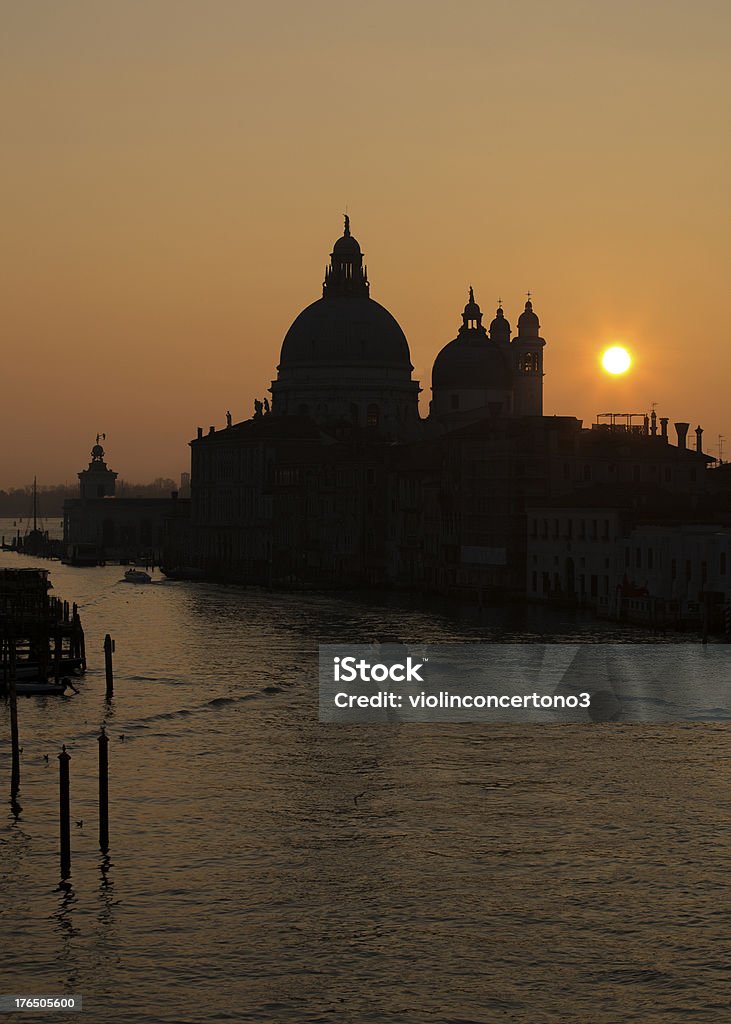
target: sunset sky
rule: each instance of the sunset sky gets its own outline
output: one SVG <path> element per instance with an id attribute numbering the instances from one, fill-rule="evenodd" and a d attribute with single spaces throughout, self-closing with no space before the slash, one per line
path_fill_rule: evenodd
<path id="1" fill-rule="evenodd" d="M 169 0 L 5 3 L 0 38 L 3 228 L 1 273 L 2 363 L 0 486 L 70 481 L 85 464 L 97 430 L 106 432 L 110 465 L 124 478 L 141 481 L 185 471 L 195 427 L 246 418 L 273 378 L 284 333 L 301 308 L 320 296 L 323 270 L 347 207 L 368 265 L 372 296 L 392 311 L 407 334 L 426 415 L 432 362 L 439 349 L 455 336 L 470 283 L 489 323 L 500 295 L 513 327 L 530 288 L 545 338 L 545 411 L 593 420 L 599 411 L 650 411 L 705 427 L 706 450 L 715 456 L 719 432 L 731 437 L 727 292 L 731 134 L 728 129 L 731 5 L 720 0 L 443 2 L 322 3 Z M 600 370 L 601 351 L 613 342 L 627 345 L 635 360 L 631 373 L 614 379 Z"/>

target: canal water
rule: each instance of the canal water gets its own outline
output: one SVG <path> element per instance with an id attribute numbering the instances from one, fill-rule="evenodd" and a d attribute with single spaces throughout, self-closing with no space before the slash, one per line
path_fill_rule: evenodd
<path id="1" fill-rule="evenodd" d="M 317 719 L 317 642 L 371 641 L 386 634 L 418 643 L 539 637 L 592 641 L 616 636 L 608 626 L 536 611 L 474 612 L 392 598 L 277 593 L 199 583 L 157 581 L 148 586 L 124 585 L 119 565 L 80 570 L 51 562 L 54 593 L 81 606 L 90 667 L 76 697 L 19 699 L 21 786 L 17 816 L 6 799 L 0 836 L 0 923 L 3 993 L 83 996 L 85 1018 L 97 1022 L 292 1022 L 298 1024 L 492 1024 L 498 1022 L 581 1024 L 726 1022 L 731 995 L 728 970 L 731 734 L 728 724 L 626 725 L 321 725 Z M 58 754 L 64 742 L 71 756 L 72 875 L 68 886 L 58 886 Z M 110 732 L 110 853 L 108 863 L 99 854 L 96 830 L 96 739 L 102 721 Z M 116 638 L 115 697 L 105 702 L 102 640 L 107 631 Z M 8 709 L 0 703 L 0 777 L 9 788 Z M 0 566 L 30 565 L 34 562 L 3 551 Z"/>

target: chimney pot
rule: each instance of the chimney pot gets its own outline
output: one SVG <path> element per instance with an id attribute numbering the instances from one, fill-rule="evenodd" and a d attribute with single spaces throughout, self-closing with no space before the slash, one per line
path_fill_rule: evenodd
<path id="1" fill-rule="evenodd" d="M 197 426 L 197 436 L 198 438 L 202 438 L 203 434 L 203 429 L 201 426 Z"/>
<path id="2" fill-rule="evenodd" d="M 669 417 L 660 417 L 661 431 L 661 437 L 667 441 L 668 437 L 668 427 Z"/>
<path id="3" fill-rule="evenodd" d="M 677 422 L 674 424 L 677 434 L 677 448 L 684 450 L 687 446 L 687 434 L 690 424 L 686 422 Z"/>
<path id="4" fill-rule="evenodd" d="M 695 430 L 696 438 L 696 450 L 699 454 L 703 453 L 702 445 L 702 441 L 703 429 L 699 424 Z"/>
<path id="5" fill-rule="evenodd" d="M 215 427 L 214 425 L 210 425 L 209 428 L 209 435 L 215 433 Z"/>

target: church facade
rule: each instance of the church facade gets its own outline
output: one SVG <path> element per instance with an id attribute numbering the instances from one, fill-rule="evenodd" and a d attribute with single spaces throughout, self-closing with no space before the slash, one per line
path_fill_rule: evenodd
<path id="1" fill-rule="evenodd" d="M 346 216 L 344 233 L 333 246 L 320 297 L 301 312 L 285 335 L 269 402 L 258 402 L 252 419 L 202 431 L 191 443 L 191 518 L 186 543 L 169 556 L 212 576 L 277 586 L 403 586 L 446 592 L 525 593 L 527 509 L 563 499 L 596 481 L 653 481 L 670 489 L 702 487 L 706 456 L 669 443 L 667 435 L 643 427 L 584 429 L 578 419 L 543 415 L 544 341 L 530 296 L 513 332 L 501 304 L 487 329 L 471 286 L 457 335 L 440 350 L 433 365 L 428 416 L 421 418 L 408 341 L 393 315 L 372 298 L 363 253 Z"/>

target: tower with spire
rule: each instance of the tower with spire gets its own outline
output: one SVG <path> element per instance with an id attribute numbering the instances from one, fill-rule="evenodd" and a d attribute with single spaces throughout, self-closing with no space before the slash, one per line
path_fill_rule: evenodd
<path id="1" fill-rule="evenodd" d="M 534 311 L 529 292 L 525 307 L 518 320 L 518 335 L 513 340 L 510 346 L 514 378 L 514 415 L 519 416 L 543 416 L 543 352 L 546 342 L 539 334 L 540 326 L 539 318 Z"/>

